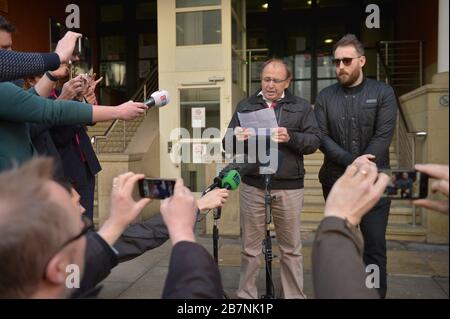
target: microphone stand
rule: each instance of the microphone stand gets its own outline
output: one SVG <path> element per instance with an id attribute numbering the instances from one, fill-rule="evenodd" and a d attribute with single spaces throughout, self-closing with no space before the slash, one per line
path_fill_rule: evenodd
<path id="1" fill-rule="evenodd" d="M 218 265 L 218 248 L 219 234 L 218 221 L 221 217 L 221 212 L 222 208 L 220 207 L 219 207 L 214 210 L 214 214 L 213 235 L 213 253 L 214 259 L 217 265 Z"/>
<path id="2" fill-rule="evenodd" d="M 271 194 L 271 182 L 273 174 L 263 174 L 265 187 L 265 212 L 266 234 L 265 238 L 263 241 L 263 250 L 265 258 L 266 272 L 266 294 L 261 297 L 263 299 L 275 299 L 274 284 L 273 286 L 272 268 L 273 254 L 271 237 L 270 230 L 270 225 L 272 221 L 272 202 L 275 198 Z"/>
<path id="3" fill-rule="evenodd" d="M 214 218 L 213 231 L 213 252 L 214 260 L 217 266 L 219 266 L 218 252 L 219 234 L 218 221 L 219 219 L 220 221 L 222 208 L 218 207 L 219 208 L 214 209 L 214 213 L 213 218 Z M 212 188 L 210 187 L 202 193 L 202 197 L 204 196 L 215 188 L 215 187 Z M 227 294 L 223 290 L 223 295 L 224 299 L 230 299 Z"/>

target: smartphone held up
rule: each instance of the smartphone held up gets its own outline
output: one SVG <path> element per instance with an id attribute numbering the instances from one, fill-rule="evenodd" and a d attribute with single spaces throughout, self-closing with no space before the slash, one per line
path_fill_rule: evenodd
<path id="1" fill-rule="evenodd" d="M 426 198 L 428 195 L 428 175 L 417 171 L 409 169 L 410 170 L 382 170 L 382 172 L 387 174 L 392 177 L 382 197 L 388 197 L 393 199 L 412 200 Z"/>
<path id="2" fill-rule="evenodd" d="M 144 178 L 138 182 L 140 196 L 144 198 L 159 199 L 164 199 L 173 196 L 176 180 L 172 179 L 160 179 Z"/>

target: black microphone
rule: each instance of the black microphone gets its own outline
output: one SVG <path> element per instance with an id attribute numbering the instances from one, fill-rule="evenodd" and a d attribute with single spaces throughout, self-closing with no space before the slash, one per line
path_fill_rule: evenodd
<path id="1" fill-rule="evenodd" d="M 170 101 L 170 97 L 168 92 L 164 90 L 160 90 L 162 91 L 157 91 L 153 93 L 149 99 L 144 102 L 144 104 L 148 106 L 149 108 L 154 106 L 159 107 L 161 107 L 167 105 Z"/>

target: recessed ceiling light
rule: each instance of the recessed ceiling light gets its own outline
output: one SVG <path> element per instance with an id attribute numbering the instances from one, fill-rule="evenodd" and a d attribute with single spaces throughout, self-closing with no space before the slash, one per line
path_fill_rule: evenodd
<path id="1" fill-rule="evenodd" d="M 328 44 L 333 43 L 333 39 L 329 38 L 327 39 L 326 40 L 325 38 L 324 43 Z"/>
<path id="2" fill-rule="evenodd" d="M 268 3 L 264 3 L 263 5 L 262 3 L 262 8 L 264 9 L 268 9 L 269 5 Z"/>

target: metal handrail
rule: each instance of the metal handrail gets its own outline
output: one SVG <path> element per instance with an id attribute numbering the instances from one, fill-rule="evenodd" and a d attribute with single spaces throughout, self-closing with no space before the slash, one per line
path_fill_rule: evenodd
<path id="1" fill-rule="evenodd" d="M 146 100 L 149 92 L 156 91 L 158 86 L 158 73 L 157 64 L 158 63 L 154 64 L 150 73 L 149 74 L 132 97 L 131 100 L 135 101 Z M 119 122 L 122 121 L 123 123 L 122 131 L 123 137 L 123 150 L 127 149 L 126 148 L 127 142 L 126 121 L 115 119 L 111 124 L 106 130 L 104 134 L 98 135 L 94 135 L 92 138 L 92 142 L 95 146 L 97 154 L 100 154 L 99 142 L 107 140 L 108 138 L 116 128 Z"/>
<path id="2" fill-rule="evenodd" d="M 424 138 L 427 136 L 427 132 L 421 131 L 413 131 L 410 127 L 405 114 L 401 106 L 398 96 L 396 95 L 397 102 L 399 113 L 398 111 L 396 126 L 396 143 L 397 169 L 402 166 L 411 167 L 416 163 L 416 141 L 419 137 Z M 377 79 L 380 80 L 380 75 L 381 73 L 380 66 L 382 66 L 386 75 L 386 83 L 392 83 L 392 71 L 390 70 L 388 65 L 389 61 L 389 44 L 406 43 L 419 43 L 419 71 L 420 85 L 423 85 L 422 64 L 422 41 L 381 41 L 377 47 Z M 416 227 L 416 206 L 412 205 L 412 226 Z M 400 156 L 401 153 L 407 155 L 404 157 Z M 385 56 L 383 56 L 382 47 L 384 50 Z M 403 158 L 408 161 L 406 163 Z"/>

